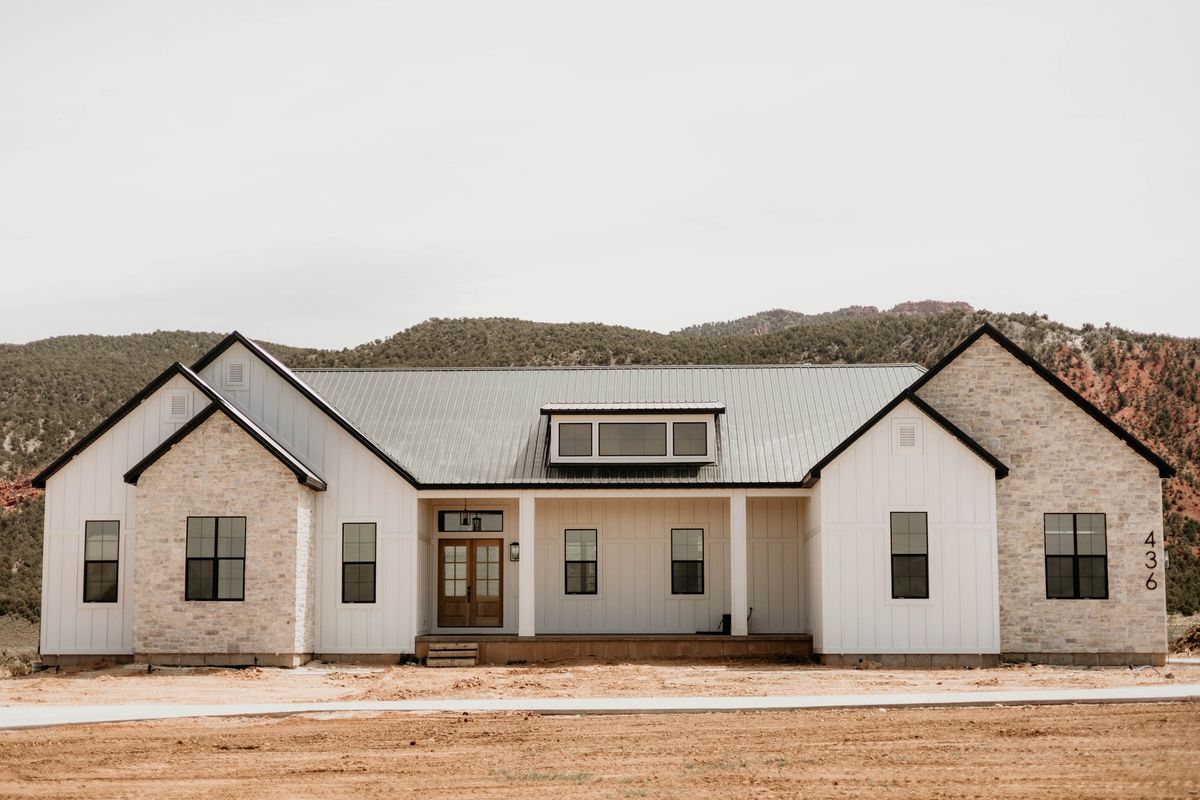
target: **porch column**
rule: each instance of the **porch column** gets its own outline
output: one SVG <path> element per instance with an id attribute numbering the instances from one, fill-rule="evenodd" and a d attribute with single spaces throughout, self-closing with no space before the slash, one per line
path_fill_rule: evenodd
<path id="1" fill-rule="evenodd" d="M 745 636 L 748 632 L 747 616 L 749 612 L 748 599 L 747 515 L 745 490 L 733 490 L 730 499 L 730 551 L 731 633 L 736 636 Z"/>
<path id="2" fill-rule="evenodd" d="M 535 500 L 531 493 L 524 493 L 519 496 L 518 507 L 519 529 L 519 611 L 518 636 L 535 636 L 536 591 L 535 586 Z"/>

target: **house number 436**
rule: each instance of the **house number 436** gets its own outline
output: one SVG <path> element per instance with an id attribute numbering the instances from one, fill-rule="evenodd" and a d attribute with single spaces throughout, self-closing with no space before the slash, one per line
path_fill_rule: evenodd
<path id="1" fill-rule="evenodd" d="M 1158 566 L 1156 550 L 1152 549 L 1156 543 L 1154 531 L 1151 531 L 1145 540 L 1144 543 L 1152 548 L 1146 551 L 1146 558 L 1145 567 L 1150 571 L 1145 583 L 1146 588 L 1152 591 L 1156 589 L 1158 584 L 1154 577 L 1154 571 Z"/>

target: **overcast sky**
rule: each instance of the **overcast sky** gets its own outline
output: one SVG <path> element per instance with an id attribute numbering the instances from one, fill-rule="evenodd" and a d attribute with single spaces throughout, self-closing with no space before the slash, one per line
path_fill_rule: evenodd
<path id="1" fill-rule="evenodd" d="M 810 312 L 927 298 L 963 300 L 992 310 L 1041 312 L 1068 323 L 1112 324 L 1200 337 L 1200 2 L 635 2 L 65 2 L 0 0 L 0 342 L 22 342 L 59 334 L 237 328 L 258 339 L 338 348 L 385 336 L 433 316 L 511 316 L 548 321 L 597 321 L 663 330 L 780 307 Z"/>

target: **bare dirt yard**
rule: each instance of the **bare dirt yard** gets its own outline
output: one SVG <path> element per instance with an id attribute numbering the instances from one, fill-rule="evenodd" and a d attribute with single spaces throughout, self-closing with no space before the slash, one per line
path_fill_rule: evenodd
<path id="1" fill-rule="evenodd" d="M 206 703 L 521 697 L 726 696 L 1037 689 L 1098 688 L 1200 682 L 1200 665 L 1173 664 L 1164 668 L 1083 668 L 1019 665 L 987 669 L 859 670 L 767 661 L 666 661 L 629 663 L 555 662 L 518 666 L 432 669 L 416 666 L 357 666 L 314 663 L 294 670 L 271 669 L 157 668 L 151 673 L 131 665 L 46 672 L 0 680 L 0 704 L 50 703 L 54 704 L 156 702 Z"/>
<path id="2" fill-rule="evenodd" d="M 206 719 L 0 732 L 0 795 L 7 797 L 333 798 L 354 797 L 595 798 L 797 797 L 812 798 L 1070 797 L 1079 798 L 1196 797 L 1200 792 L 1200 703 L 1139 705 L 829 711 L 618 716 L 453 715 L 299 716 L 276 719 Z"/>

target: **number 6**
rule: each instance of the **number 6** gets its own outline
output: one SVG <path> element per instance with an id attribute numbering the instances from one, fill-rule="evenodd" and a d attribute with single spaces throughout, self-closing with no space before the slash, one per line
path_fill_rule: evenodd
<path id="1" fill-rule="evenodd" d="M 1158 584 L 1154 579 L 1152 572 L 1148 577 L 1145 584 L 1147 589 L 1152 591 L 1156 589 Z"/>

